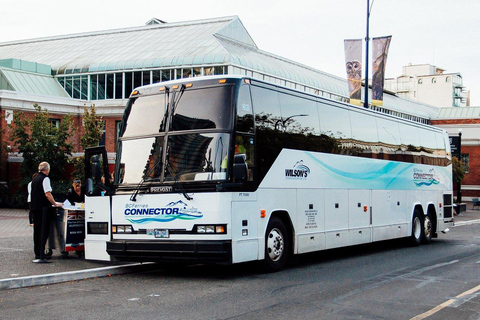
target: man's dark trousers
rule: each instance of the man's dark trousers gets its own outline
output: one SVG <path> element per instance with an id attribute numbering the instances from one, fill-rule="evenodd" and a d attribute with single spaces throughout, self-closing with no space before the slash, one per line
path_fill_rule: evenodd
<path id="1" fill-rule="evenodd" d="M 35 258 L 38 259 L 44 260 L 45 251 L 45 247 L 46 241 L 48 237 L 50 229 L 50 208 L 45 207 L 41 210 L 32 210 L 33 214 L 34 226 L 34 248 Z"/>

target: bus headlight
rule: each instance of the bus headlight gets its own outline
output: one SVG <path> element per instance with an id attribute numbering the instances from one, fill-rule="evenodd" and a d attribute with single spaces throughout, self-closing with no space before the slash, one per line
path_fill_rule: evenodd
<path id="1" fill-rule="evenodd" d="M 226 234 L 227 232 L 227 230 L 226 225 L 222 224 L 224 225 L 196 225 L 194 229 L 194 232 L 198 234 Z"/>
<path id="2" fill-rule="evenodd" d="M 112 233 L 134 233 L 133 227 L 130 225 L 114 225 L 116 226 L 112 226 Z"/>

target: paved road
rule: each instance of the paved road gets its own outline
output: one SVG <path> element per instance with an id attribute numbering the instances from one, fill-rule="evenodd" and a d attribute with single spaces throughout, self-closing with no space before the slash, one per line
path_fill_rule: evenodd
<path id="1" fill-rule="evenodd" d="M 29 226 L 28 217 L 28 211 L 20 209 L 0 209 L 0 210 L 0 254 L 2 261 L 0 264 L 0 290 L 34 285 L 49 284 L 63 281 L 67 281 L 97 277 L 136 271 L 143 268 L 151 268 L 151 265 L 143 266 L 138 266 L 138 264 L 134 264 L 92 261 L 87 261 L 81 256 L 74 254 L 70 254 L 67 260 L 61 258 L 60 250 L 53 250 L 53 256 L 52 263 L 46 264 L 35 264 L 31 262 L 34 258 L 33 247 L 33 228 Z M 127 265 L 132 267 L 126 268 Z"/>

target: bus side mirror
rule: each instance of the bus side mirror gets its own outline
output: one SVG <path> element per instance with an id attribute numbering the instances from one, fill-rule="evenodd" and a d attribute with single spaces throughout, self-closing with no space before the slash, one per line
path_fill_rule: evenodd
<path id="1" fill-rule="evenodd" d="M 90 196 L 93 195 L 94 189 L 94 185 L 93 180 L 92 178 L 88 178 L 86 181 L 86 194 Z"/>
<path id="2" fill-rule="evenodd" d="M 246 155 L 244 154 L 236 154 L 235 156 L 234 154 L 233 173 L 233 179 L 235 182 L 248 180 L 247 179 L 248 175 L 248 167 L 246 161 Z"/>

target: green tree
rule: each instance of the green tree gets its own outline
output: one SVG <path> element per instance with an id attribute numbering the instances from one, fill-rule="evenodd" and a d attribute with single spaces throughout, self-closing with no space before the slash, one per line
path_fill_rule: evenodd
<path id="1" fill-rule="evenodd" d="M 83 125 L 84 129 L 84 133 L 81 139 L 81 145 L 83 149 L 90 147 L 98 146 L 101 139 L 104 127 L 103 117 L 97 116 L 96 111 L 94 103 L 90 108 L 84 107 Z"/>
<path id="2" fill-rule="evenodd" d="M 456 157 L 452 157 L 452 165 L 453 181 L 456 183 L 460 183 L 463 181 L 465 174 L 465 170 L 463 162 Z"/>
<path id="3" fill-rule="evenodd" d="M 23 112 L 14 113 L 13 123 L 8 126 L 12 131 L 12 137 L 13 143 L 18 149 L 23 156 L 23 161 L 20 168 L 21 180 L 19 182 L 20 190 L 15 194 L 13 204 L 17 206 L 26 206 L 26 186 L 31 179 L 32 174 L 36 172 L 40 162 L 45 161 L 49 162 L 51 169 L 50 176 L 54 193 L 66 193 L 69 182 L 61 179 L 69 158 L 73 149 L 73 145 L 69 142 L 69 138 L 73 135 L 74 131 L 72 118 L 68 115 L 64 117 L 60 123 L 58 129 L 49 119 L 49 114 L 47 110 L 42 108 L 37 104 L 33 104 L 36 112 L 33 118 L 28 116 Z"/>
<path id="4" fill-rule="evenodd" d="M 98 146 L 101 140 L 102 134 L 104 127 L 104 122 L 102 116 L 97 116 L 96 111 L 95 105 L 94 104 L 89 107 L 84 106 L 83 126 L 84 132 L 80 140 L 80 144 L 83 149 L 90 147 Z M 85 177 L 85 157 L 81 156 L 73 159 L 74 166 L 75 168 L 73 173 L 74 177 L 78 178 L 84 181 Z"/>

